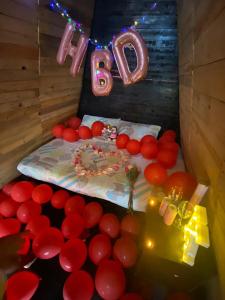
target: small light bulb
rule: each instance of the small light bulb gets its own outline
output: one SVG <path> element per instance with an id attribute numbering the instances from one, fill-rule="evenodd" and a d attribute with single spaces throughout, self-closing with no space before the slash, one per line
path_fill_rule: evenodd
<path id="1" fill-rule="evenodd" d="M 138 25 L 138 21 L 135 21 L 134 24 L 136 27 Z"/>
<path id="2" fill-rule="evenodd" d="M 146 244 L 147 248 L 152 249 L 154 248 L 154 242 L 150 239 L 149 238 L 146 242 Z"/>
<path id="3" fill-rule="evenodd" d="M 152 198 L 149 202 L 150 206 L 154 207 L 156 204 L 156 203 Z"/>

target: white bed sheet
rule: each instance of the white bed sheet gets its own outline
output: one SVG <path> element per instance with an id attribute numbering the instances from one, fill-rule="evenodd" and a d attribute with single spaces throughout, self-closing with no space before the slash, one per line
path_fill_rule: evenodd
<path id="1" fill-rule="evenodd" d="M 94 139 L 87 141 L 82 141 L 71 143 L 65 141 L 61 139 L 55 139 L 44 145 L 23 159 L 19 164 L 17 168 L 22 174 L 42 181 L 51 183 L 71 191 L 94 197 L 101 198 L 126 208 L 128 208 L 129 188 L 124 169 L 122 169 L 114 175 L 109 175 L 90 177 L 77 177 L 72 162 L 75 150 L 84 143 L 92 143 L 107 150 L 114 150 L 117 148 L 110 143 L 98 141 Z M 130 163 L 136 164 L 141 172 L 135 185 L 134 196 L 134 210 L 139 211 L 145 211 L 148 200 L 151 193 L 152 187 L 145 179 L 143 173 L 145 168 L 151 161 L 145 159 L 140 155 L 130 156 Z M 183 159 L 181 153 L 179 153 L 178 161 L 175 167 L 168 172 L 171 173 L 177 171 L 182 171 L 185 169 Z"/>

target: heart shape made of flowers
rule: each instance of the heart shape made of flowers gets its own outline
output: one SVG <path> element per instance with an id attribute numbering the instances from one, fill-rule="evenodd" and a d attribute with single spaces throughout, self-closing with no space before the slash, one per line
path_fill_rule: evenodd
<path id="1" fill-rule="evenodd" d="M 125 167 L 129 160 L 129 155 L 125 153 L 126 152 L 120 150 L 112 151 L 108 151 L 96 146 L 92 144 L 86 144 L 79 147 L 80 148 L 75 151 L 74 159 L 73 160 L 73 164 L 75 167 L 76 175 L 79 176 L 94 176 L 107 175 L 111 175 L 119 171 L 121 167 Z M 95 167 L 93 167 L 93 163 L 91 166 L 85 166 L 82 156 L 88 152 L 93 154 L 97 157 L 96 162 L 94 159 L 93 162 L 95 163 Z M 97 165 L 97 161 L 100 160 L 104 160 L 106 161 L 110 159 L 115 160 L 116 158 L 117 162 L 112 162 L 98 167 Z"/>

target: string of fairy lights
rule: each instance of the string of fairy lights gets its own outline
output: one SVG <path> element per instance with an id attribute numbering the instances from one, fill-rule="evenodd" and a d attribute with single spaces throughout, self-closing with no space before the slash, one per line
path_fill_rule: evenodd
<path id="1" fill-rule="evenodd" d="M 79 22 L 73 19 L 70 15 L 67 8 L 61 4 L 61 3 L 56 0 L 51 0 L 49 5 L 50 9 L 56 12 L 66 19 L 68 23 L 69 23 L 73 26 L 74 30 L 79 32 L 83 34 L 85 33 L 83 27 L 83 25 Z M 111 42 L 110 40 L 108 44 L 101 44 L 98 40 L 97 38 L 89 38 L 89 43 L 96 47 L 98 49 L 108 49 L 112 44 L 112 40 Z M 139 24 L 140 25 L 145 23 L 145 16 L 143 16 L 136 19 L 135 19 L 133 23 L 130 27 L 133 28 L 137 28 Z M 154 10 L 157 8 L 158 4 L 157 2 L 151 2 L 150 5 L 150 10 Z M 124 28 L 120 31 L 124 32 L 128 29 Z"/>

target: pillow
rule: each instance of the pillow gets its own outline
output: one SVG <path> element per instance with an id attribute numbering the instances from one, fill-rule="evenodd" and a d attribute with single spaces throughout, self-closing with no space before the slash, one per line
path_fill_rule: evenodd
<path id="1" fill-rule="evenodd" d="M 161 127 L 157 125 L 142 124 L 125 121 L 120 121 L 120 126 L 118 132 L 118 134 L 123 134 L 121 133 L 127 134 L 130 138 L 140 140 L 143 136 L 148 135 L 152 135 L 157 138 Z"/>
<path id="2" fill-rule="evenodd" d="M 120 120 L 122 119 L 108 118 L 103 117 L 88 115 L 84 115 L 84 117 L 83 117 L 81 125 L 83 125 L 87 126 L 91 128 L 92 124 L 96 121 L 100 121 L 106 124 L 113 125 L 111 126 L 116 126 L 118 128 L 120 124 Z"/>

